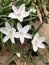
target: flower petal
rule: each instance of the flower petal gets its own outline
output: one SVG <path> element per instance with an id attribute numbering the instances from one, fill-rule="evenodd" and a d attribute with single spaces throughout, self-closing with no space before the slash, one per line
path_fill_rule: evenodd
<path id="1" fill-rule="evenodd" d="M 7 16 L 14 19 L 16 19 L 17 18 L 15 13 L 11 13 Z"/>
<path id="2" fill-rule="evenodd" d="M 45 46 L 45 45 L 41 43 L 42 44 L 38 44 L 39 49 L 40 48 L 43 48 L 44 50 Z"/>
<path id="3" fill-rule="evenodd" d="M 26 38 L 31 39 L 32 37 L 32 35 L 28 33 L 27 33 L 23 36 Z"/>
<path id="4" fill-rule="evenodd" d="M 26 17 L 29 16 L 30 12 L 29 14 L 29 10 L 28 12 L 24 12 L 22 16 L 22 17 Z"/>
<path id="5" fill-rule="evenodd" d="M 25 34 L 26 33 L 29 31 L 30 27 L 30 25 L 27 25 L 23 27 L 22 30 Z"/>
<path id="6" fill-rule="evenodd" d="M 15 13 L 19 12 L 18 11 L 17 7 L 13 5 L 12 8 L 14 12 Z"/>
<path id="7" fill-rule="evenodd" d="M 34 8 L 30 8 L 29 12 L 30 11 L 31 12 L 36 13 L 36 9 Z"/>
<path id="8" fill-rule="evenodd" d="M 34 37 L 34 39 L 38 39 L 39 37 L 39 33 L 36 33 Z"/>
<path id="9" fill-rule="evenodd" d="M 20 40 L 21 44 L 25 43 L 24 42 L 24 37 L 22 36 L 21 35 Z"/>
<path id="10" fill-rule="evenodd" d="M 40 41 L 43 42 L 45 41 L 45 37 L 40 37 Z"/>
<path id="11" fill-rule="evenodd" d="M 1 27 L 3 28 L 0 28 L 0 31 L 4 34 L 8 34 L 8 32 L 6 28 L 5 27 Z"/>
<path id="12" fill-rule="evenodd" d="M 15 37 L 11 37 L 10 39 L 12 43 L 15 43 L 14 38 Z"/>
<path id="13" fill-rule="evenodd" d="M 15 38 L 19 38 L 20 36 L 19 32 L 16 32 L 14 35 Z"/>
<path id="14" fill-rule="evenodd" d="M 16 32 L 16 30 L 13 26 L 12 31 Z"/>
<path id="15" fill-rule="evenodd" d="M 16 54 L 20 59 L 20 53 L 16 53 Z"/>
<path id="16" fill-rule="evenodd" d="M 8 31 L 11 30 L 11 27 L 7 21 L 5 24 L 6 28 Z"/>
<path id="17" fill-rule="evenodd" d="M 22 13 L 22 15 L 25 11 L 25 4 L 22 4 L 19 8 L 19 13 Z"/>
<path id="18" fill-rule="evenodd" d="M 21 22 L 23 21 L 23 17 L 19 16 L 19 18 L 17 15 L 17 19 Z"/>
<path id="19" fill-rule="evenodd" d="M 3 42 L 6 42 L 9 38 L 8 34 L 7 36 L 4 37 Z"/>
<path id="20" fill-rule="evenodd" d="M 35 52 L 37 52 L 38 48 L 37 46 L 33 46 L 34 53 Z"/>
<path id="21" fill-rule="evenodd" d="M 37 46 L 37 44 L 35 44 L 35 40 L 33 39 L 31 42 L 33 46 Z"/>
<path id="22" fill-rule="evenodd" d="M 22 25 L 19 23 L 17 23 L 17 27 L 18 31 L 21 31 L 22 29 Z"/>

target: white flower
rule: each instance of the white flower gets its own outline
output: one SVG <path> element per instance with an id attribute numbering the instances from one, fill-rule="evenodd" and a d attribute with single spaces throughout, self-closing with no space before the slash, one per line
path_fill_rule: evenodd
<path id="1" fill-rule="evenodd" d="M 25 38 L 31 39 L 32 37 L 32 35 L 26 32 L 28 32 L 30 28 L 30 25 L 27 25 L 22 28 L 21 24 L 19 23 L 17 23 L 17 28 L 19 32 L 16 32 L 18 38 L 20 38 L 20 41 L 23 45 L 24 41 L 24 37 Z"/>
<path id="2" fill-rule="evenodd" d="M 35 52 L 39 49 L 37 48 L 43 48 L 44 50 L 45 46 L 42 42 L 46 41 L 45 40 L 45 37 L 39 37 L 39 34 L 37 32 L 36 35 L 35 35 L 33 40 L 31 41 L 32 43 L 34 52 Z"/>
<path id="3" fill-rule="evenodd" d="M 15 18 L 13 19 L 18 19 L 21 23 L 23 20 L 23 18 L 27 17 L 29 15 L 29 11 L 25 11 L 25 4 L 22 4 L 19 8 L 18 10 L 17 7 L 13 5 L 12 8 L 14 12 L 9 14 L 8 17 Z"/>
<path id="4" fill-rule="evenodd" d="M 20 53 L 19 52 L 17 53 L 16 51 L 16 55 L 20 58 Z"/>
<path id="5" fill-rule="evenodd" d="M 0 32 L 1 32 L 6 35 L 3 40 L 3 42 L 6 42 L 9 38 L 13 44 L 14 42 L 15 44 L 14 37 L 16 37 L 16 31 L 13 27 L 12 29 L 10 25 L 9 24 L 9 23 L 6 22 L 5 25 L 5 27 L 0 28 Z"/>

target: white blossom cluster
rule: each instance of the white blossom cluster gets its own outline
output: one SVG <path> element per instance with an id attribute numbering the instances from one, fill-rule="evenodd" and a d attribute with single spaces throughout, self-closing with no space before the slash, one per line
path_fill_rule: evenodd
<path id="1" fill-rule="evenodd" d="M 15 43 L 15 40 L 14 40 L 15 38 L 19 38 L 22 45 L 24 42 L 26 37 L 27 39 L 32 39 L 31 43 L 32 43 L 33 49 L 35 53 L 38 50 L 38 48 L 43 48 L 43 49 L 45 48 L 45 45 L 42 42 L 44 42 L 45 41 L 45 37 L 41 37 L 39 36 L 39 33 L 36 33 L 33 39 L 32 39 L 32 35 L 27 32 L 30 30 L 30 25 L 26 25 L 26 26 L 22 27 L 22 25 L 20 24 L 20 22 L 22 22 L 24 18 L 30 15 L 30 11 L 25 11 L 25 4 L 23 4 L 18 8 L 16 6 L 13 5 L 12 8 L 13 12 L 8 15 L 8 17 L 13 18 L 13 19 L 18 19 L 20 21 L 19 23 L 17 23 L 17 30 L 15 28 L 10 26 L 10 24 L 8 22 L 5 22 L 5 27 L 0 28 L 0 32 L 1 32 L 6 35 L 5 37 L 3 38 L 3 42 L 5 42 L 8 41 L 10 39 L 12 43 Z M 36 11 L 36 10 L 33 10 Z M 20 57 L 20 54 L 19 57 Z M 31 10 L 31 11 L 33 11 Z M 18 30 L 18 31 L 17 31 Z"/>

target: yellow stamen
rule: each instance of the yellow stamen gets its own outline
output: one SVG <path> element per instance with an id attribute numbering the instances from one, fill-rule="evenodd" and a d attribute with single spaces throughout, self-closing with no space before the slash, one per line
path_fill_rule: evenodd
<path id="1" fill-rule="evenodd" d="M 21 14 L 17 14 L 17 16 L 21 16 Z"/>
<path id="2" fill-rule="evenodd" d="M 35 44 L 38 44 L 38 42 L 39 41 L 35 40 Z"/>
<path id="3" fill-rule="evenodd" d="M 11 29 L 10 34 L 13 35 L 13 31 Z"/>

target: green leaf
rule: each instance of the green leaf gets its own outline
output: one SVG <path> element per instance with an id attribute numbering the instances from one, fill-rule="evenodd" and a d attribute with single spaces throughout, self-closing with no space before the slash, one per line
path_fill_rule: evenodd
<path id="1" fill-rule="evenodd" d="M 35 34 L 38 32 L 44 23 L 43 21 L 38 27 L 35 32 Z"/>
<path id="2" fill-rule="evenodd" d="M 5 6 L 9 4 L 10 4 L 10 0 L 4 0 L 4 2 Z"/>
<path id="3" fill-rule="evenodd" d="M 43 56 L 38 52 L 37 52 L 39 59 L 44 63 L 42 64 L 47 65 L 45 61 L 44 60 Z"/>
<path id="4" fill-rule="evenodd" d="M 4 47 L 5 49 L 5 44 L 3 42 L 3 35 L 4 34 L 0 33 L 0 37 L 3 49 Z"/>
<path id="5" fill-rule="evenodd" d="M 9 65 L 9 63 L 15 60 L 16 58 L 17 60 L 17 56 L 15 55 L 13 55 L 10 60 L 5 63 L 5 65 Z"/>
<path id="6" fill-rule="evenodd" d="M 35 64 L 35 61 L 32 55 L 32 48 L 29 53 L 29 58 L 32 64 Z"/>
<path id="7" fill-rule="evenodd" d="M 35 61 L 33 57 L 32 56 L 31 54 L 29 57 L 29 58 L 32 64 L 35 64 Z"/>

